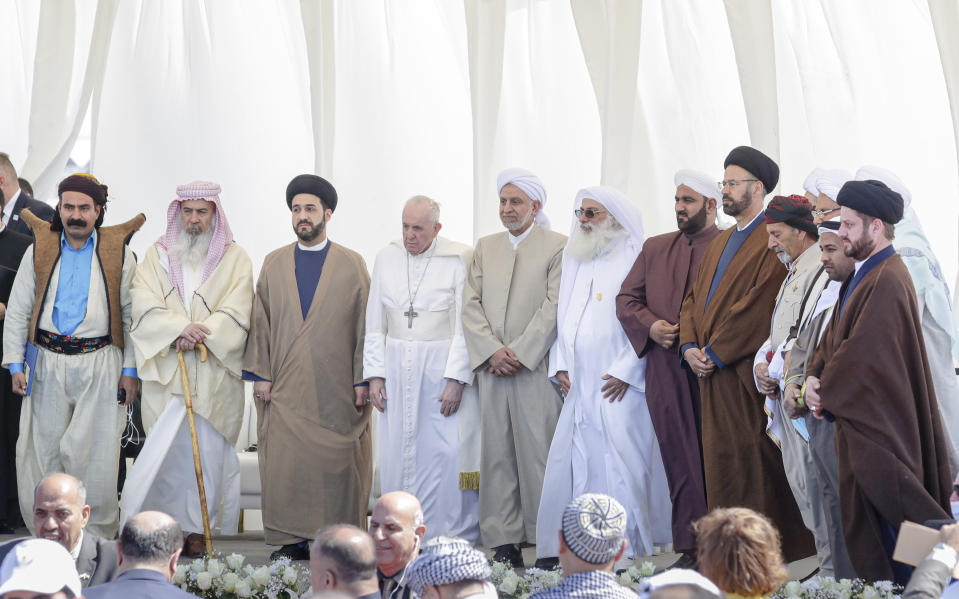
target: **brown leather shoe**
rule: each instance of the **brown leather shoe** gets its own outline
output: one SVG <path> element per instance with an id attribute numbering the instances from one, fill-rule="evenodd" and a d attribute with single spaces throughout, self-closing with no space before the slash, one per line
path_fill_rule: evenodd
<path id="1" fill-rule="evenodd" d="M 189 533 L 185 538 L 183 548 L 182 556 L 192 558 L 197 558 L 205 555 L 206 547 L 203 534 L 197 533 Z"/>

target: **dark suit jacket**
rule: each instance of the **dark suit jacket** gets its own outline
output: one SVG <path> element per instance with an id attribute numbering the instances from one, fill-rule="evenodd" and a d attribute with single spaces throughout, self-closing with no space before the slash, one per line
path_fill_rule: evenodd
<path id="1" fill-rule="evenodd" d="M 115 541 L 105 540 L 85 531 L 83 537 L 79 554 L 76 564 L 81 583 L 84 588 L 113 581 L 118 575 L 118 558 Z M 13 547 L 24 539 L 20 538 L 0 545 L 0 563 Z"/>
<path id="2" fill-rule="evenodd" d="M 178 587 L 168 582 L 164 575 L 156 571 L 145 569 L 132 569 L 124 572 L 113 582 L 87 589 L 83 592 L 85 599 L 126 599 L 132 597 L 143 599 L 197 599 L 194 595 L 185 592 Z"/>
<path id="3" fill-rule="evenodd" d="M 33 233 L 24 221 L 20 217 L 20 213 L 24 208 L 28 208 L 34 215 L 48 221 L 52 221 L 55 214 L 55 210 L 47 204 L 31 197 L 21 190 L 20 194 L 12 210 L 10 220 L 7 225 L 10 229 L 19 233 L 34 237 Z"/>

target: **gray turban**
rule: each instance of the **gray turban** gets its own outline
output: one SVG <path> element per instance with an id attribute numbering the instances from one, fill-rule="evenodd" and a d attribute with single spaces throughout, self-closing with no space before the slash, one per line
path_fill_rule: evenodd
<path id="1" fill-rule="evenodd" d="M 607 495 L 594 493 L 586 493 L 576 498 L 567 505 L 562 515 L 562 530 L 565 544 L 579 559 L 592 564 L 602 564 L 613 560 L 622 548 L 627 524 L 627 517 L 625 509 L 616 499 Z"/>

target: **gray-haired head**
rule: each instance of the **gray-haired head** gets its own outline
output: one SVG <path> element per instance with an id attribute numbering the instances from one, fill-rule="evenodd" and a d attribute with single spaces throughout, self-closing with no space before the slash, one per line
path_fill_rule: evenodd
<path id="1" fill-rule="evenodd" d="M 38 491 L 42 488 L 52 489 L 56 488 L 58 494 L 76 493 L 76 502 L 81 506 L 86 505 L 87 491 L 83 482 L 76 477 L 65 473 L 51 473 L 41 479 L 34 489 L 34 495 L 35 501 Z"/>
<path id="2" fill-rule="evenodd" d="M 429 210 L 431 222 L 434 225 L 440 222 L 440 204 L 430 197 L 423 195 L 415 195 L 407 200 L 403 207 L 405 208 L 412 205 L 426 205 Z"/>

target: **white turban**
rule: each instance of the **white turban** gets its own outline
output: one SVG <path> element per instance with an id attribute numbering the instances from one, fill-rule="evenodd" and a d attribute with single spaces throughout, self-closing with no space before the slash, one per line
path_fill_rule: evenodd
<path id="1" fill-rule="evenodd" d="M 544 211 L 547 198 L 547 194 L 543 182 L 533 172 L 520 168 L 509 168 L 502 171 L 497 178 L 497 192 L 501 191 L 506 185 L 511 184 L 519 188 L 533 201 L 538 201 L 540 206 L 535 219 L 536 224 L 546 229 L 550 229 L 550 222 Z"/>
<path id="2" fill-rule="evenodd" d="M 802 184 L 805 191 L 816 197 L 819 195 L 819 190 L 817 186 L 817 181 L 822 172 L 822 169 L 817 167 L 811 171 Z"/>
<path id="3" fill-rule="evenodd" d="M 816 186 L 819 194 L 825 195 L 834 201 L 836 201 L 839 191 L 845 183 L 852 179 L 852 177 L 849 172 L 839 169 L 820 169 L 816 182 Z"/>
<path id="4" fill-rule="evenodd" d="M 688 585 L 696 587 L 717 598 L 723 595 L 715 584 L 694 570 L 675 568 L 650 577 L 642 581 L 639 593 L 640 598 L 647 599 L 655 591 L 662 588 L 678 585 Z"/>
<path id="5" fill-rule="evenodd" d="M 708 198 L 719 199 L 721 195 L 717 187 L 717 182 L 707 175 L 698 171 L 683 169 L 676 172 L 674 178 L 674 183 L 676 187 L 683 185 L 689 187 L 698 193 Z"/>

